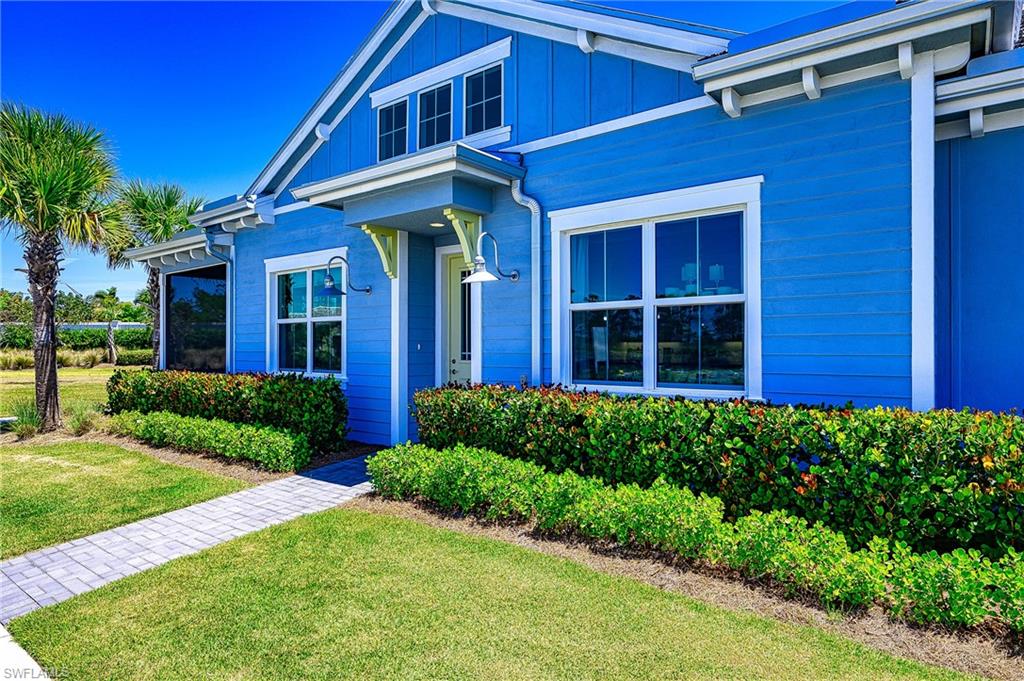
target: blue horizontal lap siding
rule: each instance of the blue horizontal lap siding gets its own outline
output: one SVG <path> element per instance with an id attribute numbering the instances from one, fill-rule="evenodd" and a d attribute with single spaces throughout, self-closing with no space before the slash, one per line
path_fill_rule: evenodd
<path id="1" fill-rule="evenodd" d="M 278 215 L 274 226 L 242 230 L 236 234 L 235 346 L 237 371 L 266 371 L 266 338 L 265 259 L 345 246 L 349 248 L 352 283 L 357 286 L 373 286 L 372 296 L 350 291 L 347 301 L 347 383 L 345 390 L 349 402 L 351 439 L 373 443 L 388 443 L 390 435 L 390 281 L 383 272 L 377 253 L 369 239 L 357 229 L 343 226 L 341 212 L 326 209 L 311 208 Z"/>
<path id="2" fill-rule="evenodd" d="M 705 109 L 527 154 L 526 191 L 540 200 L 546 211 L 756 175 L 766 177 L 762 189 L 762 338 L 764 395 L 774 401 L 906 405 L 910 404 L 910 202 L 909 89 L 906 82 L 887 77 L 831 89 L 818 101 L 794 98 L 746 110 L 739 119 L 729 119 L 718 107 Z M 544 225 L 544 362 L 546 379 L 550 380 L 550 225 Z"/>

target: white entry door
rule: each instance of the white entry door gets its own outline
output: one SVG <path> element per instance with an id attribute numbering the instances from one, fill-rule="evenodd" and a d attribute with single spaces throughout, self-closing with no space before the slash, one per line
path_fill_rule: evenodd
<path id="1" fill-rule="evenodd" d="M 470 271 L 461 254 L 445 256 L 445 314 L 444 325 L 446 341 L 446 361 L 447 381 L 458 382 L 467 382 L 471 381 L 472 318 L 471 286 L 463 283 Z"/>

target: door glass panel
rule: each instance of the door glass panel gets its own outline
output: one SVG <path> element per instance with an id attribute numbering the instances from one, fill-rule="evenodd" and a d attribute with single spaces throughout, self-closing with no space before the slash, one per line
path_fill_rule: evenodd
<path id="1" fill-rule="evenodd" d="M 279 352 L 279 368 L 285 370 L 307 371 L 307 365 L 307 322 L 299 323 L 278 324 L 279 340 L 278 344 Z"/>
<path id="2" fill-rule="evenodd" d="M 642 383 L 643 377 L 642 308 L 628 309 L 578 311 L 572 313 L 573 335 L 573 381 L 587 383 Z"/>
<path id="3" fill-rule="evenodd" d="M 277 275 L 278 291 L 278 319 L 301 318 L 306 317 L 307 291 L 307 276 L 306 271 L 283 274 Z"/>
<path id="4" fill-rule="evenodd" d="M 472 356 L 471 351 L 472 344 L 471 340 L 472 320 L 471 289 L 469 285 L 462 283 L 460 286 L 460 313 L 459 317 L 460 329 L 460 356 L 462 361 L 470 361 Z M 469 271 L 462 271 L 460 274 L 460 281 L 464 281 L 466 277 L 470 275 Z"/>

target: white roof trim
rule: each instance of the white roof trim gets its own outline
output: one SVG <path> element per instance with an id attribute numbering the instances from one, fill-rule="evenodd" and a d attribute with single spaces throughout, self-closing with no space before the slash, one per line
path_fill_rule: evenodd
<path id="1" fill-rule="evenodd" d="M 595 50 L 665 67 L 689 72 L 697 57 L 710 55 L 725 49 L 729 39 L 684 30 L 658 26 L 530 0 L 465 0 L 461 2 L 434 0 L 424 3 L 417 0 L 401 0 L 392 12 L 386 16 L 342 72 L 321 96 L 248 189 L 246 195 L 262 194 L 268 190 L 271 179 L 278 174 L 302 143 L 314 130 L 328 110 L 412 7 L 416 6 L 417 18 L 359 90 L 329 126 L 328 133 L 335 128 L 378 75 L 430 15 L 441 13 L 482 22 L 577 46 L 577 29 L 589 30 L 594 33 L 592 44 Z M 294 168 L 273 191 L 278 193 L 310 159 L 323 141 L 319 137 L 311 148 L 297 160 Z M 512 14 L 505 14 L 495 9 L 504 9 Z"/>
<path id="2" fill-rule="evenodd" d="M 256 198 L 250 197 L 240 198 L 232 203 L 205 211 L 200 211 L 189 217 L 189 223 L 199 227 L 208 227 L 216 225 L 221 225 L 225 231 L 234 231 L 241 228 L 274 223 L 274 197 L 267 196 Z"/>
<path id="3" fill-rule="evenodd" d="M 990 114 L 982 114 L 982 127 L 980 131 L 971 130 L 971 121 L 967 118 L 960 119 L 937 124 L 935 130 L 935 141 L 941 141 L 954 138 L 972 136 L 972 137 L 981 136 L 987 133 L 1018 127 L 1024 127 L 1024 107 Z"/>
<path id="4" fill-rule="evenodd" d="M 304 199 L 313 205 L 340 200 L 382 189 L 436 176 L 445 173 L 458 172 L 500 185 L 510 186 L 511 180 L 507 177 L 475 164 L 470 160 L 458 156 L 458 148 L 465 145 L 455 144 L 435 150 L 414 155 L 392 162 L 372 166 L 363 170 L 305 185 L 291 190 L 296 199 Z M 477 154 L 485 155 L 503 163 L 500 158 L 466 146 Z"/>
<path id="5" fill-rule="evenodd" d="M 156 269 L 166 265 L 184 264 L 196 261 L 201 261 L 207 259 L 205 234 L 197 234 L 151 245 L 127 250 L 125 256 L 135 262 L 145 262 Z"/>
<path id="6" fill-rule="evenodd" d="M 375 108 L 431 86 L 435 85 L 509 57 L 511 53 L 512 36 L 510 36 L 479 49 L 374 91 L 370 92 L 371 106 Z"/>
<path id="7" fill-rule="evenodd" d="M 902 5 L 881 13 L 779 42 L 770 44 L 731 56 L 727 55 L 715 60 L 695 65 L 694 76 L 702 80 L 709 79 L 733 70 L 765 62 L 789 58 L 806 51 L 820 49 L 888 30 L 909 22 L 920 22 L 937 15 L 947 14 L 959 8 L 968 8 L 977 4 L 977 0 L 935 0 Z M 990 10 L 984 9 L 985 13 L 990 17 Z"/>
<path id="8" fill-rule="evenodd" d="M 400 0 L 391 13 L 387 15 L 372 34 L 301 121 L 250 187 L 246 194 L 260 194 L 266 189 L 270 180 L 280 169 L 319 122 L 330 107 L 370 59 L 386 38 L 402 19 L 411 6 L 420 4 L 415 0 Z"/>
<path id="9" fill-rule="evenodd" d="M 941 83 L 936 86 L 936 115 L 946 115 L 1015 101 L 1024 100 L 1024 66 L 998 72 L 960 79 L 946 83 Z"/>

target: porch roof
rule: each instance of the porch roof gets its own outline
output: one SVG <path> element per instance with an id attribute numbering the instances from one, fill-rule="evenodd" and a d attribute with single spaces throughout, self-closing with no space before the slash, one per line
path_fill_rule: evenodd
<path id="1" fill-rule="evenodd" d="M 441 182 L 453 187 L 464 185 L 487 189 L 511 185 L 512 180 L 521 179 L 525 174 L 525 169 L 494 155 L 458 142 L 424 150 L 363 169 L 297 187 L 291 190 L 297 200 L 307 200 L 312 204 L 346 209 L 346 201 L 417 185 Z"/>

